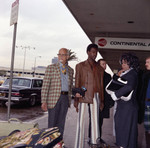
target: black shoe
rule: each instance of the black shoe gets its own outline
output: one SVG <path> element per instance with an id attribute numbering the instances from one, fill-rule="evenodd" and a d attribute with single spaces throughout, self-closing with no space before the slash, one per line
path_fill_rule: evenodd
<path id="1" fill-rule="evenodd" d="M 100 148 L 99 145 L 95 144 L 90 144 L 90 148 Z"/>
<path id="2" fill-rule="evenodd" d="M 100 142 L 103 144 L 107 143 L 102 139 L 100 139 Z"/>
<path id="3" fill-rule="evenodd" d="M 91 144 L 90 140 L 87 142 L 89 146 Z"/>

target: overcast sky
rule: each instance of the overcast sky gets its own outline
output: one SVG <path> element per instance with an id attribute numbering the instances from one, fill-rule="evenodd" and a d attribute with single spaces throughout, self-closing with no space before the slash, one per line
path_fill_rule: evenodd
<path id="1" fill-rule="evenodd" d="M 35 57 L 41 56 L 41 58 L 37 58 L 36 66 L 46 66 L 51 63 L 53 57 L 57 56 L 58 50 L 63 47 L 70 49 L 75 52 L 80 61 L 87 60 L 86 49 L 87 45 L 91 43 L 90 41 L 67 8 L 61 0 L 20 0 L 18 21 L 17 30 L 16 45 L 26 47 L 24 46 L 31 46 L 30 51 L 27 47 L 26 54 L 25 69 L 31 69 L 34 65 Z M 11 6 L 15 0 L 0 0 L 0 66 L 4 66 L 9 67 L 11 62 L 11 57 L 13 36 L 14 26 L 10 26 L 10 22 Z M 23 68 L 23 65 L 25 48 L 23 50 L 21 47 L 15 49 L 15 59 L 14 68 Z M 70 62 L 69 64 L 74 68 L 78 62 Z M 100 57 L 99 54 L 97 59 Z M 32 48 L 35 47 L 35 50 Z"/>

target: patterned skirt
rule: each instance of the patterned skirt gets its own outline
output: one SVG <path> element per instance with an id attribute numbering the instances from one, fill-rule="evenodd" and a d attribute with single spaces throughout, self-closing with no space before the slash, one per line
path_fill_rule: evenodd
<path id="1" fill-rule="evenodd" d="M 145 101 L 145 108 L 144 119 L 144 123 L 145 131 L 146 131 L 150 132 L 150 101 Z"/>

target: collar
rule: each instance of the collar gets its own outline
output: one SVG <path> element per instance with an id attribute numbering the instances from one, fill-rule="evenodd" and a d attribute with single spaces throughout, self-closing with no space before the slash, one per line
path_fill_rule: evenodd
<path id="1" fill-rule="evenodd" d="M 63 65 L 60 61 L 59 64 L 61 68 Z M 68 66 L 68 61 L 65 65 L 65 67 Z"/>
<path id="2" fill-rule="evenodd" d="M 131 68 L 127 70 L 123 72 L 122 72 L 120 76 L 123 76 L 124 75 L 133 69 L 134 68 Z"/>
<path id="3" fill-rule="evenodd" d="M 95 66 L 97 64 L 96 61 L 88 59 L 87 60 L 91 66 Z"/>

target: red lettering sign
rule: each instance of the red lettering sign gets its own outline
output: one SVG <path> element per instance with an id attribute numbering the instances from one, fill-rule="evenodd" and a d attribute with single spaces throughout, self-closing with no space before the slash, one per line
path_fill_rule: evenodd
<path id="1" fill-rule="evenodd" d="M 12 5 L 13 8 L 16 4 L 19 4 L 19 0 L 16 0 Z"/>
<path id="2" fill-rule="evenodd" d="M 102 38 L 103 39 L 99 39 L 98 41 L 98 45 L 104 47 L 107 43 L 107 41 L 106 40 Z"/>

